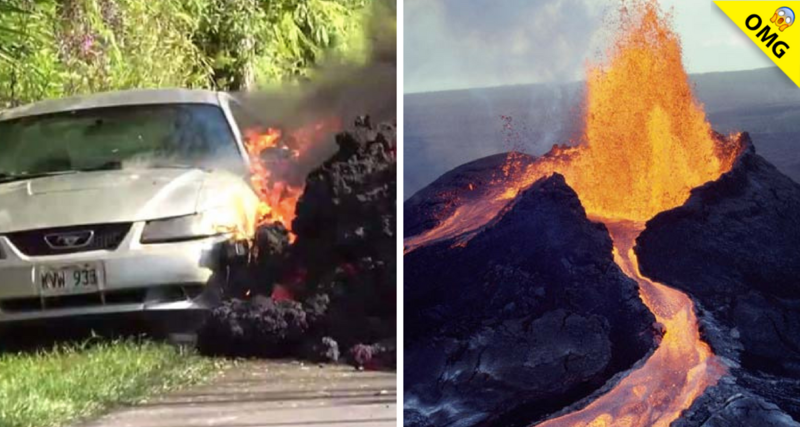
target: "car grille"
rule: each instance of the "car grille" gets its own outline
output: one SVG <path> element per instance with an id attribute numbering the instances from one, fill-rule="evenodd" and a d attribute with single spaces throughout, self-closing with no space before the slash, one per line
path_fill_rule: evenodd
<path id="1" fill-rule="evenodd" d="M 14 246 L 27 256 L 41 256 L 65 254 L 101 250 L 115 250 L 121 244 L 131 227 L 133 223 L 116 223 L 112 224 L 103 224 L 41 229 L 11 233 L 6 235 Z M 85 232 L 88 231 L 93 232 L 93 238 L 86 246 L 74 247 L 52 248 L 45 239 L 46 236 L 64 234 Z"/>

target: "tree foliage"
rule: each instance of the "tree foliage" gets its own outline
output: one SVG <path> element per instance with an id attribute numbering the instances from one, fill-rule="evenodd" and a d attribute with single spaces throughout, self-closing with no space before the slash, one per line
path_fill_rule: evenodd
<path id="1" fill-rule="evenodd" d="M 311 69 L 332 54 L 353 61 L 363 60 L 365 55 L 364 21 L 367 0 L 1 0 L 0 5 L 0 108 L 47 98 L 129 88 L 168 87 L 212 88 L 222 90 L 250 89 L 258 85 L 295 81 L 307 77 Z"/>

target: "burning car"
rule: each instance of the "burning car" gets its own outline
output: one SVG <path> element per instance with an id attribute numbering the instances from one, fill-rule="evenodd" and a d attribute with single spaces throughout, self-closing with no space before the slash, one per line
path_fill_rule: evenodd
<path id="1" fill-rule="evenodd" d="M 137 90 L 45 101 L 0 112 L 0 323 L 90 315 L 201 311 L 214 303 L 222 275 L 217 273 L 232 241 L 245 241 L 254 234 L 259 200 L 250 180 L 250 160 L 232 112 L 238 105 L 228 94 L 207 91 L 172 89 L 168 90 Z"/>

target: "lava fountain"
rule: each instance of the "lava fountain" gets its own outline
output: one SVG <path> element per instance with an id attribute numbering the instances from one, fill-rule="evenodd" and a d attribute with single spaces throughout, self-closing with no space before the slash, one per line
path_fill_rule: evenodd
<path id="1" fill-rule="evenodd" d="M 693 188 L 716 179 L 730 168 L 742 149 L 737 136 L 723 137 L 714 133 L 706 119 L 702 106 L 694 99 L 688 77 L 683 67 L 679 39 L 672 30 L 670 16 L 661 13 L 655 1 L 642 1 L 622 9 L 619 36 L 608 53 L 606 65 L 591 66 L 588 72 L 582 138 L 575 147 L 557 147 L 531 164 L 521 165 L 513 153 L 509 155 L 505 169 L 507 179 L 500 179 L 478 197 L 460 201 L 458 208 L 436 227 L 404 241 L 406 252 L 437 241 L 453 239 L 460 245 L 467 244 L 476 230 L 490 222 L 517 193 L 541 178 L 556 172 L 561 173 L 576 192 L 589 217 L 606 224 L 614 245 L 614 259 L 623 272 L 639 284 L 642 301 L 653 313 L 665 332 L 657 349 L 640 367 L 631 372 L 607 393 L 580 410 L 545 422 L 542 426 L 668 426 L 709 386 L 715 384 L 725 371 L 706 344 L 701 340 L 692 300 L 683 293 L 647 279 L 640 274 L 633 248 L 646 220 L 663 211 L 682 205 Z"/>

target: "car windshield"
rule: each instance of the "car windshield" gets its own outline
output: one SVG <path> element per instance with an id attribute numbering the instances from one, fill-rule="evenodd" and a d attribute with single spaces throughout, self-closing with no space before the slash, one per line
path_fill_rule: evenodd
<path id="1" fill-rule="evenodd" d="M 143 168 L 178 167 L 225 168 L 239 173 L 244 167 L 233 134 L 221 109 L 217 106 L 197 104 L 165 104 L 92 109 L 21 118 L 0 122 L 0 178 L 41 175 L 70 172 L 135 167 Z"/>

